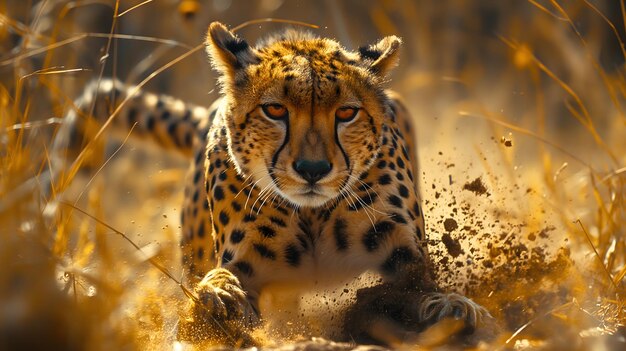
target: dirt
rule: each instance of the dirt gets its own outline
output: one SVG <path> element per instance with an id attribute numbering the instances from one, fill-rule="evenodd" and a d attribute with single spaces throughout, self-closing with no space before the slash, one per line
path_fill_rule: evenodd
<path id="1" fill-rule="evenodd" d="M 447 232 L 451 232 L 458 228 L 458 225 L 456 221 L 452 218 L 447 218 L 444 222 L 444 227 Z"/>
<path id="2" fill-rule="evenodd" d="M 490 194 L 487 189 L 481 178 L 482 177 L 477 178 L 471 182 L 464 184 L 463 188 L 464 190 L 468 190 L 478 195 L 483 195 L 490 196 Z"/>
<path id="3" fill-rule="evenodd" d="M 454 240 L 451 236 L 450 234 L 444 234 L 442 237 L 442 241 L 451 257 L 455 258 L 462 254 L 463 252 L 461 245 L 458 240 Z"/>

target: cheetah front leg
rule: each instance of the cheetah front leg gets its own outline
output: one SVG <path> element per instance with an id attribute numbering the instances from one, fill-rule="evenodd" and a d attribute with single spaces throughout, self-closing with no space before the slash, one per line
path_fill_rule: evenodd
<path id="1" fill-rule="evenodd" d="M 214 268 L 196 285 L 194 291 L 196 299 L 191 300 L 187 309 L 186 318 L 180 322 L 178 336 L 179 340 L 194 342 L 205 342 L 238 346 L 252 346 L 256 344 L 251 334 L 253 328 L 259 324 L 259 316 L 237 277 L 227 269 L 221 268 Z"/>
<path id="2" fill-rule="evenodd" d="M 345 328 L 348 335 L 362 342 L 380 343 L 392 346 L 407 342 L 411 343 L 416 342 L 423 346 L 431 346 L 454 339 L 471 344 L 478 340 L 487 338 L 495 326 L 494 321 L 487 310 L 467 297 L 454 293 L 441 292 L 432 278 L 429 266 L 415 262 L 404 266 L 401 271 L 391 276 L 387 276 L 387 281 L 379 285 L 359 290 L 356 303 L 348 312 L 345 323 Z M 430 333 L 423 333 L 431 328 L 438 331 Z M 481 330 L 480 334 L 472 334 L 477 330 Z M 461 335 L 463 339 L 456 338 Z"/>

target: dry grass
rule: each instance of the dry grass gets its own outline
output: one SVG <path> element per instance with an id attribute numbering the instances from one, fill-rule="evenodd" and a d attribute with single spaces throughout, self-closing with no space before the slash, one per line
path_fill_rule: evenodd
<path id="1" fill-rule="evenodd" d="M 181 274 L 177 241 L 184 162 L 129 142 L 110 145 L 96 142 L 87 147 L 84 159 L 53 185 L 45 175 L 51 160 L 51 141 L 62 117 L 85 81 L 103 75 L 112 75 L 206 105 L 214 98 L 213 79 L 202 53 L 192 53 L 209 21 L 217 19 L 235 25 L 249 19 L 272 16 L 318 24 L 320 34 L 337 37 L 351 47 L 391 32 L 404 37 L 405 53 L 392 85 L 406 96 L 418 122 L 423 193 L 433 252 L 445 286 L 466 292 L 489 308 L 505 327 L 500 337 L 482 349 L 590 349 L 623 349 L 616 335 L 626 336 L 626 77 L 624 69 L 624 4 L 620 1 L 520 1 L 513 4 L 448 0 L 432 5 L 409 1 L 319 2 L 260 1 L 251 6 L 249 2 L 215 1 L 211 3 L 182 1 L 182 11 L 198 8 L 195 19 L 173 18 L 174 5 L 137 1 L 103 6 L 93 2 L 63 3 L 50 11 L 17 1 L 0 4 L 0 261 L 0 349 L 172 349 L 180 304 L 187 298 L 176 282 Z M 271 24 L 242 28 L 241 33 L 251 39 L 284 25 Z M 486 191 L 480 191 L 470 183 L 479 178 Z M 114 156 L 103 168 L 102 155 Z M 41 191 L 50 185 L 51 194 Z"/>

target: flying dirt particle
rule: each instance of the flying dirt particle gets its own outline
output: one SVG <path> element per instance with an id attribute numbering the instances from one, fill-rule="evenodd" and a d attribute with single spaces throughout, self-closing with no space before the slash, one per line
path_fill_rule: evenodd
<path id="1" fill-rule="evenodd" d="M 463 251 L 459 242 L 451 237 L 450 234 L 444 234 L 442 237 L 442 241 L 444 244 L 447 250 L 450 255 L 451 256 L 455 258 L 462 254 L 464 252 Z"/>
<path id="2" fill-rule="evenodd" d="M 548 233 L 555 230 L 557 228 L 555 227 L 550 225 L 540 231 L 538 235 L 539 235 L 539 237 L 543 239 L 547 239 L 549 237 Z"/>
<path id="3" fill-rule="evenodd" d="M 502 136 L 500 140 L 500 141 L 504 146 L 508 147 L 512 147 L 513 144 L 511 139 L 505 138 L 507 137 Z"/>
<path id="4" fill-rule="evenodd" d="M 452 218 L 447 218 L 444 222 L 444 227 L 447 232 L 450 232 L 458 228 L 458 225 L 456 221 Z"/>
<path id="5" fill-rule="evenodd" d="M 477 177 L 474 181 L 464 184 L 463 189 L 471 191 L 478 195 L 483 195 L 490 196 L 490 193 L 488 192 L 486 187 L 482 181 L 481 177 Z"/>

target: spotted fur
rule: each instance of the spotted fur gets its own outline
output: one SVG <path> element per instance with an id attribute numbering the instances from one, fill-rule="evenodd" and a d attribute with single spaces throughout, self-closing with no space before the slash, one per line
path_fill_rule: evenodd
<path id="1" fill-rule="evenodd" d="M 412 272 L 423 276 L 420 283 L 407 289 L 406 294 L 432 292 L 433 299 L 422 298 L 419 306 L 403 306 L 421 312 L 424 320 L 452 315 L 450 304 L 466 306 L 464 316 L 473 321 L 486 312 L 466 298 L 455 295 L 448 301 L 433 283 L 417 177 L 418 168 L 410 116 L 398 96 L 384 88 L 388 72 L 396 65 L 401 39 L 391 36 L 356 51 L 347 50 L 334 40 L 316 37 L 309 33 L 290 30 L 268 38 L 253 47 L 218 23 L 212 23 L 208 31 L 207 48 L 212 64 L 219 74 L 222 98 L 209 109 L 194 107 L 166 97 L 160 97 L 107 81 L 85 93 L 85 102 L 90 103 L 95 92 L 99 92 L 95 110 L 101 115 L 104 102 L 113 106 L 128 95 L 131 101 L 118 118 L 125 128 L 135 125 L 136 133 L 150 136 L 166 147 L 173 147 L 193 158 L 181 221 L 186 279 L 204 303 L 191 306 L 180 327 L 182 339 L 197 331 L 214 329 L 216 320 L 222 329 L 233 325 L 232 335 L 259 323 L 259 295 L 272 286 L 290 286 L 305 291 L 314 285 L 331 285 L 352 279 L 367 271 L 379 272 L 386 280 L 394 281 Z M 309 165 L 324 165 L 324 173 L 313 181 L 296 166 L 303 161 Z M 357 111 L 349 121 L 339 119 L 337 110 Z M 281 112 L 281 116 L 268 115 L 269 108 Z"/>

